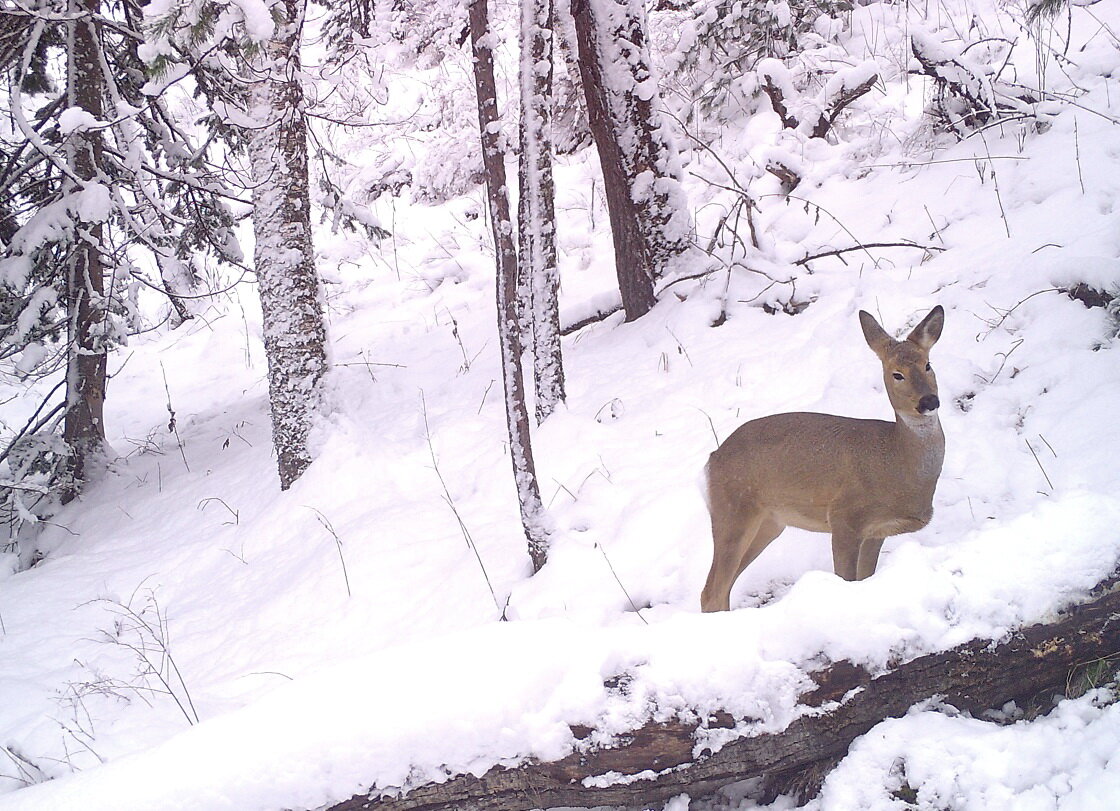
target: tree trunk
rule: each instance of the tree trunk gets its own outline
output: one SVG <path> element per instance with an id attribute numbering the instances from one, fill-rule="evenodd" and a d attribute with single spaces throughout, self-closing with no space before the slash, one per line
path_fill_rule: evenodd
<path id="1" fill-rule="evenodd" d="M 521 360 L 522 346 L 517 303 L 517 254 L 514 246 L 498 113 L 492 49 L 489 34 L 487 0 L 472 0 L 468 14 L 473 53 L 480 133 L 497 267 L 497 305 L 500 351 L 511 456 L 522 521 L 534 570 L 539 571 L 546 561 L 547 543 L 543 504 L 540 499 L 531 447 L 529 418 L 526 402 Z"/>
<path id="2" fill-rule="evenodd" d="M 522 0 L 520 45 L 521 55 L 519 76 L 521 104 L 518 226 L 520 246 L 518 270 L 523 322 L 528 321 L 529 329 L 521 332 L 529 335 L 534 363 L 535 408 L 538 425 L 566 398 L 560 338 L 554 190 L 552 159 L 553 0 Z"/>
<path id="3" fill-rule="evenodd" d="M 334 806 L 330 811 L 406 811 L 467 807 L 481 811 L 507 811 L 564 806 L 651 805 L 685 792 L 695 799 L 731 783 L 762 777 L 758 798 L 767 801 L 776 793 L 802 789 L 804 799 L 818 791 L 822 777 L 845 754 L 851 742 L 885 718 L 900 717 L 917 702 L 937 695 L 946 703 L 975 714 L 1013 701 L 1030 706 L 1064 693 L 1084 675 L 1086 670 L 1120 649 L 1120 595 L 1115 576 L 1099 586 L 1095 600 L 1071 608 L 1053 622 L 1026 627 L 998 645 L 987 639 L 974 640 L 942 653 L 925 655 L 875 677 L 859 666 L 839 661 L 812 675 L 818 687 L 800 696 L 801 704 L 815 709 L 818 714 L 797 718 L 784 731 L 734 739 L 717 752 L 692 756 L 698 728 L 731 728 L 737 720 L 723 713 L 711 716 L 701 723 L 678 721 L 647 724 L 620 738 L 614 748 L 588 749 L 552 763 L 531 762 L 515 768 L 494 767 L 480 777 L 460 774 L 442 783 L 419 786 L 401 797 L 378 797 L 376 789 Z M 585 785 L 585 779 L 615 771 L 621 778 L 606 786 Z M 572 728 L 577 738 L 587 739 L 593 730 Z M 632 777 L 650 771 L 649 777 Z"/>
<path id="4" fill-rule="evenodd" d="M 75 243 L 68 261 L 66 300 L 69 323 L 68 332 L 69 349 L 66 382 L 66 412 L 63 435 L 70 452 L 69 473 L 62 494 L 63 504 L 75 497 L 105 448 L 104 407 L 107 362 L 106 323 L 108 316 L 101 248 L 103 226 L 99 220 L 77 223 Z M 68 13 L 89 15 L 68 22 L 67 75 L 67 106 L 81 108 L 99 120 L 103 117 L 103 76 L 99 59 L 100 46 L 96 18 L 100 11 L 100 0 L 71 0 Z M 100 174 L 101 154 L 100 135 L 95 131 L 73 134 L 66 146 L 67 163 L 74 175 L 84 181 L 95 181 Z M 73 183 L 69 190 L 72 195 L 81 191 L 81 186 Z"/>
<path id="5" fill-rule="evenodd" d="M 198 286 L 190 268 L 175 256 L 156 254 L 156 260 L 164 290 L 175 315 L 172 321 L 172 328 L 177 327 L 195 317 L 194 307 L 196 299 L 193 295 Z"/>
<path id="6" fill-rule="evenodd" d="M 648 47 L 643 0 L 571 0 L 578 48 L 578 62 L 587 105 L 589 124 L 599 155 L 610 219 L 620 293 L 628 322 L 645 314 L 655 303 L 653 285 L 671 260 L 688 248 L 689 217 L 680 179 L 679 156 L 658 110 L 658 95 Z"/>
<path id="7" fill-rule="evenodd" d="M 249 151 L 254 182 L 253 197 L 254 257 L 263 316 L 264 344 L 268 366 L 270 407 L 281 489 L 286 491 L 311 462 L 308 437 L 318 402 L 318 384 L 326 370 L 326 331 L 311 236 L 306 120 L 303 113 L 303 93 L 300 81 L 300 42 L 306 0 L 283 0 L 278 6 L 284 17 L 256 60 L 255 80 L 249 94 L 250 116 L 259 124 L 248 131 Z"/>

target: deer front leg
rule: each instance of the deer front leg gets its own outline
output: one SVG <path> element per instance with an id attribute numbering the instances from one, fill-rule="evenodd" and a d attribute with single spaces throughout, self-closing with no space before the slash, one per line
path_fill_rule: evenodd
<path id="1" fill-rule="evenodd" d="M 877 564 L 884 538 L 869 538 L 862 541 L 860 545 L 856 570 L 856 580 L 862 580 L 867 578 L 875 573 Z"/>
<path id="2" fill-rule="evenodd" d="M 861 543 L 861 535 L 853 526 L 852 522 L 844 516 L 830 514 L 829 518 L 832 531 L 832 548 L 835 574 L 846 580 L 852 581 L 857 579 L 857 566 Z"/>

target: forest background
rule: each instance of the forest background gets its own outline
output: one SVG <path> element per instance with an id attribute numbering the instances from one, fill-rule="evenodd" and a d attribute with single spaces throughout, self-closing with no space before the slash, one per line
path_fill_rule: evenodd
<path id="1" fill-rule="evenodd" d="M 323 808 L 371 790 L 375 796 L 605 745 L 648 721 L 731 714 L 734 726 L 702 731 L 695 752 L 782 729 L 811 711 L 797 700 L 817 669 L 844 660 L 877 674 L 973 639 L 999 640 L 1088 596 L 1117 569 L 1116 293 L 1120 263 L 1117 3 L 658 3 L 507 4 L 123 2 L 0 4 L 5 111 L 0 149 L 0 491 L 8 534 L 0 566 L 0 808 Z M 727 616 L 696 613 L 711 546 L 699 480 L 706 455 L 742 421 L 776 411 L 817 410 L 871 418 L 889 415 L 877 367 L 856 326 L 860 308 L 901 336 L 936 303 L 946 307 L 946 334 L 934 351 L 949 449 L 930 527 L 887 542 L 878 575 L 858 584 L 834 578 L 825 538 L 788 530 L 740 580 Z M 1101 807 L 1118 793 L 1114 661 L 1105 656 L 1057 696 L 976 717 L 933 699 L 861 736 L 810 799 L 819 807 Z M 674 798 L 671 807 L 790 805 L 744 783 L 713 799 Z M 637 779 L 609 772 L 587 778 L 607 786 Z"/>

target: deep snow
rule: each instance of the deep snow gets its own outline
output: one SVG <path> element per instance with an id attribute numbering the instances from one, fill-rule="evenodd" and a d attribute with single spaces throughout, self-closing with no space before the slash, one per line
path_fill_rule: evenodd
<path id="1" fill-rule="evenodd" d="M 280 494 L 271 455 L 259 313 L 251 287 L 238 288 L 181 329 L 138 336 L 113 362 L 106 419 L 118 457 L 104 479 L 50 521 L 36 541 L 45 561 L 15 575 L 13 555 L 0 562 L 0 809 L 318 808 L 370 787 L 395 788 L 531 757 L 562 757 L 574 744 L 569 724 L 594 725 L 605 734 L 682 711 L 723 708 L 747 719 L 740 733 L 782 729 L 794 716 L 807 669 L 827 659 L 849 658 L 874 669 L 979 636 L 995 639 L 1082 596 L 1120 561 L 1116 317 L 1055 290 L 1081 282 L 1116 292 L 1120 271 L 1120 94 L 1107 72 L 1118 64 L 1116 37 L 1091 27 L 1090 11 L 1117 30 L 1116 2 L 1075 10 L 1085 50 L 1070 79 L 1087 90 L 1040 134 L 1014 123 L 959 143 L 934 138 L 917 115 L 924 85 L 883 65 L 885 89 L 853 110 L 839 146 L 806 143 L 780 131 L 773 113 L 725 126 L 713 149 L 746 180 L 767 154 L 791 153 L 807 176 L 787 204 L 770 176 L 753 180 L 762 249 L 735 256 L 745 267 L 666 285 L 656 310 L 632 325 L 616 315 L 564 339 L 569 402 L 534 434 L 534 455 L 555 532 L 548 566 L 531 579 L 505 444 L 493 307 L 493 265 L 481 189 L 439 206 L 383 198 L 375 210 L 395 233 L 379 247 L 323 231 L 317 248 L 325 273 L 332 345 L 327 410 L 315 432 L 316 461 L 290 491 Z M 947 455 L 930 526 L 887 541 L 874 578 L 849 584 L 832 576 L 827 537 L 788 529 L 738 581 L 728 615 L 699 615 L 699 593 L 711 554 L 699 477 L 706 455 L 743 420 L 782 410 L 817 410 L 860 417 L 889 417 L 878 364 L 861 337 L 855 312 L 868 308 L 892 334 L 903 334 L 937 302 L 947 308 L 946 332 L 931 354 L 941 386 Z M 904 776 L 922 807 L 1095 809 L 1119 795 L 1120 714 L 1102 693 L 1060 703 L 1049 717 L 1002 726 L 924 706 L 859 738 L 814 803 L 824 809 L 897 807 Z M 557 165 L 563 322 L 571 322 L 612 299 L 611 244 L 588 150 Z M 722 166 L 696 150 L 685 175 L 702 243 L 733 201 Z M 900 36 L 898 9 L 877 5 L 859 9 L 847 46 L 861 63 L 871 42 Z M 904 239 L 946 250 L 882 248 L 794 266 L 806 253 Z M 174 659 L 168 690 L 143 670 L 140 653 Z M 4 405 L 6 422 L 19 424 L 30 395 Z M 625 672 L 634 677 L 626 694 L 604 688 L 604 680 Z M 793 302 L 809 305 L 795 317 L 761 308 Z M 167 432 L 169 392 L 178 434 Z"/>

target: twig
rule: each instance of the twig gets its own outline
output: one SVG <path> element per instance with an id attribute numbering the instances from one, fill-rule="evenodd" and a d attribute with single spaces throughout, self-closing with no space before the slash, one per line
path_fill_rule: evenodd
<path id="1" fill-rule="evenodd" d="M 816 203 L 805 198 L 790 194 L 769 194 L 762 197 L 777 197 L 796 200 L 803 202 L 808 206 L 810 205 L 829 216 L 860 248 L 863 248 L 862 243 L 846 225 L 827 209 Z M 879 269 L 879 262 L 875 256 L 865 249 L 863 249 L 875 268 Z"/>
<path id="2" fill-rule="evenodd" d="M 945 247 L 923 245 L 911 242 L 887 242 L 883 243 L 868 243 L 806 256 L 792 263 L 796 265 L 804 265 L 814 260 L 831 256 L 839 256 L 845 253 L 873 248 L 901 247 L 921 249 L 927 251 L 945 251 Z"/>
<path id="3" fill-rule="evenodd" d="M 6 459 L 15 446 L 19 438 L 29 433 L 34 433 L 38 431 L 52 419 L 58 412 L 66 407 L 65 399 L 56 405 L 45 415 L 36 422 L 36 419 L 49 400 L 66 382 L 65 376 L 46 395 L 23 427 L 12 438 L 0 453 L 0 462 Z"/>
<path id="4" fill-rule="evenodd" d="M 496 380 L 492 378 L 487 385 L 485 389 L 478 409 L 476 413 L 480 415 L 483 408 L 489 392 L 491 389 L 495 381 Z"/>
<path id="5" fill-rule="evenodd" d="M 723 267 L 717 266 L 712 266 L 705 270 L 699 272 L 675 277 L 664 284 L 658 292 L 658 294 L 663 293 L 671 287 L 677 284 L 688 281 L 694 281 L 699 279 L 703 279 L 721 270 L 730 270 L 730 266 L 724 263 Z"/>
<path id="6" fill-rule="evenodd" d="M 557 489 L 554 493 L 547 506 L 551 508 L 557 497 L 561 491 L 566 492 L 573 502 L 578 501 L 578 496 L 569 489 L 565 484 L 554 478 L 553 477 L 553 482 L 557 485 Z"/>
<path id="7" fill-rule="evenodd" d="M 181 455 L 185 468 L 189 474 L 190 468 L 186 458 L 183 444 L 177 430 L 177 426 L 176 415 L 171 402 L 171 397 L 165 369 L 161 359 L 160 364 L 167 397 L 167 402 L 166 406 L 169 413 L 169 417 L 168 430 L 174 433 Z"/>
<path id="8" fill-rule="evenodd" d="M 1024 441 L 1031 453 L 1031 454 L 1043 475 L 1052 493 L 1055 489 L 1037 454 L 1029 441 L 1024 438 Z"/>
<path id="9" fill-rule="evenodd" d="M 932 216 L 927 206 L 923 205 L 923 208 L 934 230 L 933 234 L 940 240 L 943 245 L 946 244 L 939 229 L 934 221 Z"/>
<path id="10" fill-rule="evenodd" d="M 335 541 L 340 560 L 348 597 L 352 597 L 352 593 L 345 560 L 342 547 L 342 543 L 340 538 L 329 521 L 323 513 L 316 508 L 304 505 L 308 509 L 312 510 L 316 515 L 318 522 L 325 528 Z"/>
<path id="11" fill-rule="evenodd" d="M 1058 455 L 1053 447 L 1043 435 L 1039 434 L 1039 438 L 1047 447 L 1056 459 Z"/>
<path id="12" fill-rule="evenodd" d="M 0 480 L 0 489 L 6 489 L 30 492 L 34 492 L 43 495 L 47 495 L 51 492 L 48 487 L 44 485 L 32 484 L 24 483 L 16 481 L 8 481 Z"/>
<path id="13" fill-rule="evenodd" d="M 196 723 L 199 723 L 199 716 L 181 673 L 175 661 L 170 652 L 166 617 L 160 611 L 154 593 L 151 596 L 153 604 L 156 608 L 157 616 L 160 623 L 161 630 L 160 643 L 170 667 L 174 672 L 186 699 Z"/>
<path id="14" fill-rule="evenodd" d="M 665 111 L 667 115 L 674 120 L 680 125 L 680 130 L 700 147 L 709 153 L 725 172 L 730 180 L 735 185 L 735 189 L 728 189 L 749 197 L 746 189 L 737 180 L 733 171 L 715 150 L 707 143 L 701 140 L 690 132 L 685 124 L 680 118 L 673 114 Z"/>
<path id="15" fill-rule="evenodd" d="M 1040 88 L 1030 88 L 1029 86 L 1013 82 L 1008 82 L 1009 86 L 1024 89 L 1041 94 L 1083 110 L 1089 113 L 1097 116 L 1115 125 L 1120 125 L 1120 118 L 1113 117 L 1094 109 L 1078 103 L 1071 94 L 1044 90 Z"/>
<path id="16" fill-rule="evenodd" d="M 27 786 L 45 782 L 47 778 L 39 767 L 27 757 L 16 750 L 10 745 L 0 746 L 0 751 L 7 755 L 10 760 L 14 763 L 21 776 L 11 778 Z"/>
<path id="17" fill-rule="evenodd" d="M 242 421 L 236 424 L 235 424 L 232 430 L 233 435 L 250 447 L 253 447 L 252 443 L 243 436 L 239 431 L 246 425 L 252 425 L 246 421 Z"/>
<path id="18" fill-rule="evenodd" d="M 362 366 L 367 368 L 376 366 L 398 368 L 407 368 L 407 366 L 403 364 L 384 362 L 373 362 L 364 361 L 360 362 L 345 362 L 332 364 L 336 367 L 341 367 Z"/>
<path id="19" fill-rule="evenodd" d="M 459 527 L 467 546 L 474 554 L 481 570 L 496 607 L 501 613 L 503 621 L 505 618 L 505 613 L 498 599 L 476 545 L 454 502 L 443 476 L 439 468 L 430 431 L 424 394 L 422 389 L 420 395 L 425 436 L 429 450 L 433 468 L 443 491 L 443 497 L 457 520 Z"/>
<path id="20" fill-rule="evenodd" d="M 716 446 L 718 447 L 720 443 L 717 432 L 712 419 L 708 413 L 702 409 L 696 407 L 696 409 L 705 416 L 708 421 Z"/>
<path id="21" fill-rule="evenodd" d="M 903 161 L 895 163 L 879 164 L 867 164 L 864 168 L 910 168 L 941 164 L 962 162 L 969 163 L 974 163 L 977 158 L 948 158 L 944 159 L 934 159 L 922 161 Z M 986 160 L 1007 160 L 1024 161 L 1029 159 L 1025 156 L 985 155 Z M 1003 119 L 991 126 L 1007 123 L 1007 119 Z M 977 130 L 972 134 L 977 134 L 981 130 Z"/>
<path id="22" fill-rule="evenodd" d="M 986 383 L 990 385 L 994 382 L 1005 366 L 1011 354 L 1024 343 L 1024 339 L 1020 338 L 1014 342 L 1010 349 L 1005 353 L 996 353 L 1002 356 L 1003 359 L 999 367 L 993 375 Z"/>
<path id="23" fill-rule="evenodd" d="M 648 621 L 643 616 L 619 578 L 607 555 L 604 547 L 599 543 L 595 543 L 595 547 L 600 551 L 611 573 L 636 614 L 643 623 L 649 625 Z"/>
<path id="24" fill-rule="evenodd" d="M 608 414 L 610 421 L 614 421 L 620 418 L 625 412 L 625 407 L 623 401 L 619 398 L 613 398 L 602 405 L 596 413 L 594 418 L 598 423 L 602 424 L 603 420 L 601 418 L 603 412 L 609 408 Z"/>
<path id="25" fill-rule="evenodd" d="M 201 500 L 195 508 L 203 512 L 206 506 L 211 502 L 216 501 L 226 508 L 229 513 L 234 517 L 234 522 L 225 522 L 226 525 L 239 525 L 239 512 L 230 507 L 221 497 L 208 497 Z"/>
<path id="26" fill-rule="evenodd" d="M 115 635 L 103 630 L 104 641 L 129 649 L 147 668 L 139 673 L 140 677 L 155 676 L 163 687 L 163 691 L 158 691 L 151 687 L 112 681 L 105 682 L 112 688 L 136 691 L 164 692 L 174 700 L 190 725 L 198 724 L 200 720 L 182 675 L 171 653 L 167 623 L 153 591 L 148 589 L 148 600 L 156 615 L 158 626 L 154 626 L 130 605 L 143 582 L 143 580 L 126 603 L 102 598 L 91 602 L 107 604 L 118 617 L 131 620 L 132 624 L 116 623 Z M 149 656 L 149 639 L 160 655 L 158 668 Z M 127 631 L 135 633 L 138 641 L 134 643 L 125 640 L 121 635 Z M 178 683 L 177 689 L 172 686 L 172 676 Z"/>
<path id="27" fill-rule="evenodd" d="M 680 340 L 670 328 L 666 325 L 666 330 L 674 340 L 677 345 L 679 351 L 686 359 L 693 368 L 694 366 L 688 352 L 683 345 Z"/>
<path id="28" fill-rule="evenodd" d="M 1083 178 L 1079 144 L 1078 123 L 1075 116 L 1073 121 L 1074 127 L 1074 135 L 1075 157 L 1077 167 L 1079 183 L 1083 196 L 1086 192 Z"/>
<path id="29" fill-rule="evenodd" d="M 447 310 L 452 326 L 452 334 L 456 341 L 463 357 L 463 362 L 460 369 L 461 372 L 469 372 L 474 360 L 476 360 L 483 350 L 481 350 L 472 357 L 469 356 L 459 332 L 457 321 L 451 312 Z"/>
<path id="30" fill-rule="evenodd" d="M 245 675 L 273 675 L 282 677 L 287 679 L 290 681 L 294 681 L 295 679 L 287 674 L 277 671 L 254 671 Z"/>
<path id="31" fill-rule="evenodd" d="M 994 310 L 1001 313 L 1001 317 L 997 320 L 993 321 L 984 321 L 990 327 L 985 337 L 1000 326 L 1016 309 L 1027 301 L 1039 295 L 1054 292 L 1064 292 L 1059 288 L 1054 288 L 1046 288 L 1035 292 L 1027 296 L 1019 301 L 1006 311 L 1001 311 L 993 306 L 989 305 Z"/>
<path id="32" fill-rule="evenodd" d="M 107 761 L 95 750 L 92 747 L 90 743 L 83 739 L 82 735 L 89 737 L 92 739 L 92 735 L 84 730 L 76 724 L 78 731 L 76 731 L 59 720 L 55 719 L 60 728 L 64 731 L 75 741 L 98 760 L 102 765 Z M 69 766 L 69 756 L 67 756 L 67 762 Z M 79 730 L 82 734 L 78 734 Z"/>
<path id="33" fill-rule="evenodd" d="M 1008 218 L 1003 204 L 998 182 L 998 176 L 993 164 L 990 168 L 993 186 L 998 205 L 1005 228 L 1006 235 L 1010 240 L 1011 236 Z M 984 146 L 986 154 L 990 162 L 990 153 L 986 139 L 986 137 L 980 132 L 982 142 Z"/>
<path id="34" fill-rule="evenodd" d="M 244 542 L 242 542 L 241 554 L 236 553 L 227 547 L 222 547 L 222 551 L 226 552 L 232 556 L 242 564 L 248 566 L 249 564 L 244 555 Z"/>

